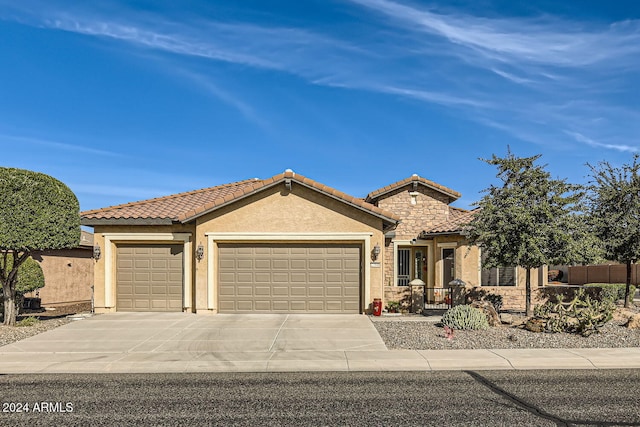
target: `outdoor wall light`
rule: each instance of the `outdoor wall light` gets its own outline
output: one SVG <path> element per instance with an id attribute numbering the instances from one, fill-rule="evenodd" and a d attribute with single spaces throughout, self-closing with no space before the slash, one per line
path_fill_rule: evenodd
<path id="1" fill-rule="evenodd" d="M 96 244 L 93 248 L 93 257 L 96 261 L 100 259 L 101 255 L 101 250 L 100 246 Z"/>
<path id="2" fill-rule="evenodd" d="M 196 250 L 196 257 L 198 261 L 202 260 L 204 256 L 204 246 L 201 244 L 199 244 Z"/>
<path id="3" fill-rule="evenodd" d="M 379 245 L 377 244 L 376 244 L 373 249 L 372 252 L 372 260 L 375 261 L 377 260 L 381 252 L 381 249 Z"/>

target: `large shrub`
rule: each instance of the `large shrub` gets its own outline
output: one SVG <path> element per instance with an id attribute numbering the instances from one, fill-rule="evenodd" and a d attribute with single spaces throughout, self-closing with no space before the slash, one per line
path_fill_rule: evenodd
<path id="1" fill-rule="evenodd" d="M 597 287 L 601 288 L 601 299 L 608 299 L 614 302 L 625 299 L 626 284 L 622 283 L 590 283 L 583 286 L 588 287 Z M 630 285 L 630 294 L 632 300 L 637 288 L 633 285 Z"/>
<path id="2" fill-rule="evenodd" d="M 442 320 L 443 325 L 458 330 L 470 330 L 487 329 L 489 326 L 488 320 L 485 314 L 481 311 L 469 305 L 459 305 L 451 308 L 443 315 Z"/>

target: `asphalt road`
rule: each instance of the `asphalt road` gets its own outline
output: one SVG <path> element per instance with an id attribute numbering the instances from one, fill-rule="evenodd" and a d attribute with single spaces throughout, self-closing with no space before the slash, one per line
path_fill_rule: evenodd
<path id="1" fill-rule="evenodd" d="M 557 425 L 640 426 L 640 370 L 526 371 L 327 373 L 140 374 L 0 375 L 0 425 L 122 425 L 253 425 L 303 426 L 310 425 L 403 425 L 553 426 Z"/>

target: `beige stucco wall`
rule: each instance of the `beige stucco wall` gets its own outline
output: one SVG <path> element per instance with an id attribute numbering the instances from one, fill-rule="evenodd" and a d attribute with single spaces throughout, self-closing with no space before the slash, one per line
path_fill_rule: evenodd
<path id="1" fill-rule="evenodd" d="M 293 182 L 291 192 L 285 189 L 284 184 L 271 188 L 225 207 L 197 219 L 195 235 L 195 247 L 201 244 L 206 248 L 203 260 L 195 263 L 195 305 L 198 312 L 207 310 L 208 256 L 207 233 L 250 233 L 246 237 L 232 240 L 236 242 L 249 241 L 253 238 L 263 237 L 262 242 L 287 242 L 287 237 L 296 238 L 296 234 L 312 233 L 303 240 L 296 239 L 295 241 L 314 241 L 313 233 L 329 235 L 336 233 L 353 233 L 372 234 L 368 239 L 368 245 L 371 249 L 377 244 L 383 247 L 382 220 L 368 213 Z M 364 267 L 369 270 L 370 285 L 368 290 L 369 300 L 362 302 L 366 310 L 375 298 L 382 298 L 382 267 L 371 267 L 370 253 L 364 253 L 365 246 L 363 241 L 363 251 Z M 333 240 L 323 240 L 324 243 L 358 243 L 337 238 Z M 217 275 L 213 274 L 213 293 L 217 301 Z M 213 245 L 214 257 L 217 260 L 217 245 Z M 379 260 L 382 265 L 384 254 L 381 253 Z M 274 237 L 269 241 L 269 234 Z M 213 307 L 212 312 L 218 311 Z"/>
<path id="2" fill-rule="evenodd" d="M 47 306 L 91 302 L 91 289 L 94 279 L 93 268 L 92 249 L 75 248 L 77 249 L 42 251 L 35 252 L 31 257 L 40 264 L 44 275 L 45 286 L 36 292 L 41 299 L 42 305 Z M 31 297 L 36 297 L 35 291 L 24 296 Z"/>

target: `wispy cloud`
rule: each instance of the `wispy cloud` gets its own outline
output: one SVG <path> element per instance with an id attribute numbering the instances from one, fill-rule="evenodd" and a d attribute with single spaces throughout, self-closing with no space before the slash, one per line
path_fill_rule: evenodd
<path id="1" fill-rule="evenodd" d="M 188 79 L 207 91 L 207 92 L 225 103 L 240 112 L 244 118 L 266 130 L 269 130 L 269 123 L 258 114 L 252 106 L 243 101 L 236 95 L 223 89 L 216 84 L 209 78 L 194 72 L 189 71 L 182 69 L 177 69 L 176 73 Z"/>
<path id="2" fill-rule="evenodd" d="M 54 149 L 88 154 L 104 156 L 119 157 L 123 156 L 122 154 L 90 147 L 83 146 L 37 138 L 13 135 L 0 134 L 0 141 L 4 141 L 10 143 L 14 143 L 43 146 Z"/>
<path id="3" fill-rule="evenodd" d="M 410 25 L 415 29 L 445 38 L 453 43 L 472 49 L 484 57 L 509 63 L 516 62 L 536 63 L 574 68 L 627 57 L 640 53 L 640 22 L 628 21 L 609 26 L 601 30 L 583 31 L 578 24 L 551 19 L 491 19 L 458 14 L 437 14 L 428 10 L 415 8 L 404 4 L 387 0 L 351 0 L 352 2 L 377 11 L 399 21 L 403 25 Z"/>
<path id="4" fill-rule="evenodd" d="M 622 152 L 640 152 L 640 147 L 621 144 L 614 144 L 598 142 L 579 133 L 565 130 L 564 132 L 568 135 L 572 137 L 577 141 L 588 145 L 592 147 L 599 148 L 603 148 L 610 149 Z"/>

